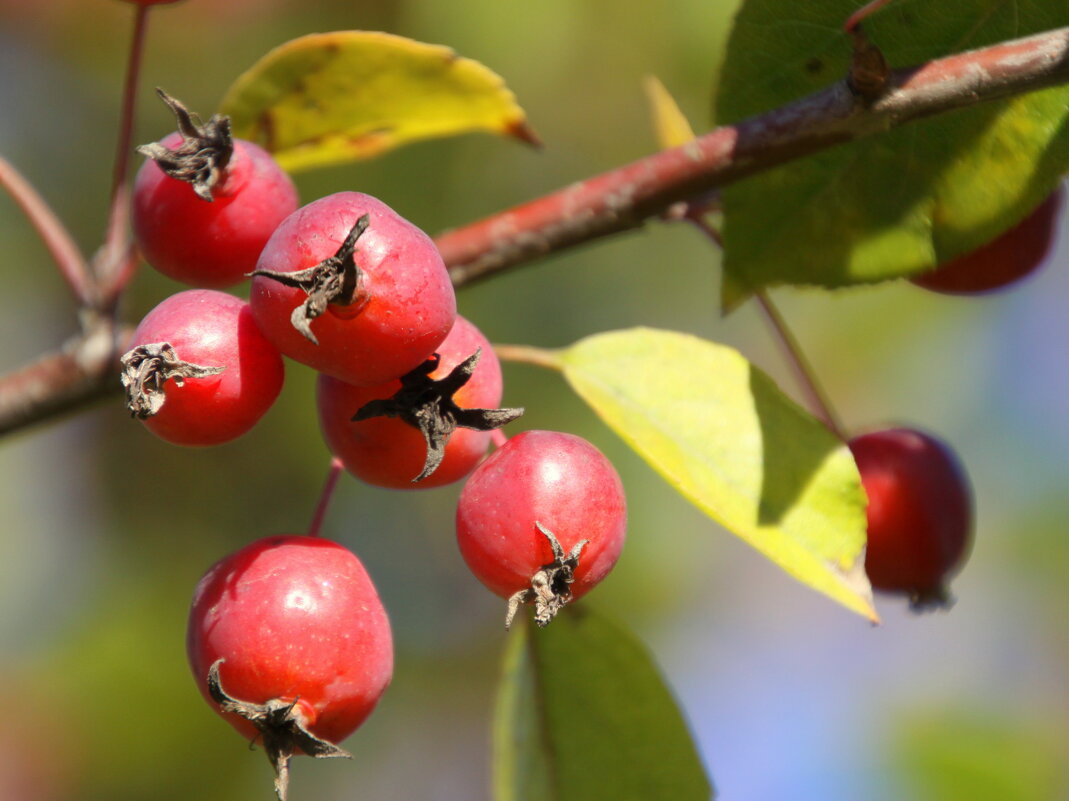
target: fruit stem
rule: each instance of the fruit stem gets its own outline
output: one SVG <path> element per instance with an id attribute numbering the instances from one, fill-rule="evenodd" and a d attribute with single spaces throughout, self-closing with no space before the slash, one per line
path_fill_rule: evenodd
<path id="1" fill-rule="evenodd" d="M 764 291 L 756 291 L 755 298 L 766 320 L 773 330 L 775 337 L 780 345 L 811 410 L 838 438 L 845 442 L 848 438 L 830 402 L 819 383 L 813 369 L 779 311 Z"/>
<path id="2" fill-rule="evenodd" d="M 844 31 L 848 33 L 854 33 L 862 21 L 887 4 L 892 0 L 871 0 L 871 1 L 851 14 L 846 21 L 843 26 Z"/>
<path id="3" fill-rule="evenodd" d="M 313 537 L 320 536 L 320 531 L 339 478 L 344 468 L 342 461 L 336 457 L 332 457 L 325 482 L 310 525 L 306 535 Z"/>
<path id="4" fill-rule="evenodd" d="M 754 296 L 767 322 L 771 327 L 803 393 L 810 409 L 826 426 L 832 433 L 845 442 L 848 438 L 829 400 L 819 384 L 815 373 L 782 316 L 765 291 L 756 291 Z M 699 213 L 686 215 L 685 219 L 707 235 L 712 242 L 723 248 L 723 241 L 719 231 Z"/>
<path id="5" fill-rule="evenodd" d="M 490 433 L 491 441 L 496 449 L 502 449 L 509 439 L 502 429 L 493 429 Z"/>
<path id="6" fill-rule="evenodd" d="M 133 31 L 127 61 L 113 171 L 111 197 L 104 246 L 96 262 L 98 276 L 107 282 L 109 294 L 113 295 L 123 289 L 116 278 L 129 280 L 129 271 L 124 268 L 126 226 L 129 215 L 130 192 L 126 182 L 131 149 L 138 87 L 147 28 L 148 14 L 151 6 L 138 4 L 136 8 Z"/>
<path id="7" fill-rule="evenodd" d="M 63 277 L 82 306 L 92 306 L 96 292 L 93 277 L 85 260 L 70 234 L 51 208 L 30 183 L 6 160 L 0 157 L 0 187 L 5 189 L 29 220 L 45 245 Z"/>
<path id="8" fill-rule="evenodd" d="M 494 351 L 500 360 L 522 362 L 560 371 L 563 367 L 558 350 L 540 348 L 533 346 L 503 344 L 505 345 L 493 345 Z"/>

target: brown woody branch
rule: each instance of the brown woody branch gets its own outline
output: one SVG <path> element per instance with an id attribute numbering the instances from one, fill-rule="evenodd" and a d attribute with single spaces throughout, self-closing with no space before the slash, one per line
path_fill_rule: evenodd
<path id="1" fill-rule="evenodd" d="M 458 287 L 551 253 L 604 236 L 639 227 L 648 219 L 662 215 L 674 203 L 692 198 L 780 164 L 924 118 L 968 106 L 1069 82 L 1069 27 L 934 61 L 921 66 L 892 72 L 887 93 L 871 104 L 859 100 L 843 81 L 787 105 L 736 124 L 719 127 L 681 147 L 663 151 L 439 236 L 436 241 Z"/>
<path id="2" fill-rule="evenodd" d="M 892 73 L 888 92 L 873 102 L 860 101 L 843 80 L 826 89 L 756 117 L 716 129 L 679 148 L 663 151 L 442 235 L 436 239 L 457 288 L 553 252 L 643 225 L 646 220 L 661 216 L 674 204 L 795 159 L 917 120 L 956 109 L 1069 82 L 1069 27 L 949 57 Z M 105 359 L 88 360 L 71 355 L 83 352 L 88 340 L 84 336 L 63 351 L 42 356 L 33 364 L 0 378 L 0 434 L 67 412 L 105 393 L 119 393 L 118 368 Z"/>

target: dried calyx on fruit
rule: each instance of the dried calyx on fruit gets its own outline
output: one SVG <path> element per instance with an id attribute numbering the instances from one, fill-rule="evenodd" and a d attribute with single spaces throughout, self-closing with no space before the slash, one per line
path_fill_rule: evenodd
<path id="1" fill-rule="evenodd" d="M 479 431 L 488 431 L 499 428 L 523 415 L 524 408 L 481 409 L 459 407 L 452 398 L 471 378 L 483 352 L 479 349 L 458 365 L 446 377 L 436 380 L 429 376 L 439 367 L 440 357 L 437 353 L 421 365 L 400 378 L 401 387 L 392 398 L 372 400 L 362 406 L 351 419 L 357 422 L 381 416 L 400 419 L 421 432 L 427 445 L 426 460 L 420 473 L 411 480 L 418 483 L 430 476 L 442 463 L 449 438 L 458 427 Z"/>
<path id="2" fill-rule="evenodd" d="M 220 712 L 237 715 L 253 724 L 258 731 L 266 754 L 276 775 L 275 784 L 276 794 L 280 801 L 286 801 L 289 778 L 289 763 L 294 753 L 302 753 L 317 758 L 353 758 L 350 753 L 331 742 L 316 736 L 308 730 L 306 718 L 299 703 L 299 698 L 288 700 L 273 698 L 262 704 L 244 701 L 231 697 L 223 688 L 219 673 L 225 658 L 219 658 L 209 669 L 207 683 L 209 695 L 219 706 Z"/>
<path id="3" fill-rule="evenodd" d="M 543 526 L 540 521 L 535 521 L 536 528 L 547 538 L 554 555 L 553 561 L 542 566 L 533 576 L 529 587 L 517 591 L 508 600 L 505 628 L 509 629 L 521 604 L 533 604 L 535 608 L 534 621 L 541 627 L 545 627 L 572 598 L 571 588 L 583 549 L 590 541 L 586 539 L 578 541 L 566 555 L 554 534 Z"/>
<path id="4" fill-rule="evenodd" d="M 219 444 L 233 439 L 248 431 L 269 409 L 280 392 L 285 374 L 280 352 L 258 331 L 247 303 L 232 295 L 214 290 L 189 289 L 166 298 L 145 316 L 131 337 L 132 348 L 122 358 L 121 382 L 126 390 L 128 411 L 156 435 L 174 444 L 198 446 Z"/>
<path id="5" fill-rule="evenodd" d="M 285 272 L 262 269 L 254 270 L 250 275 L 270 278 L 286 286 L 302 290 L 307 296 L 306 300 L 292 312 L 290 319 L 292 326 L 312 343 L 318 345 L 318 340 L 311 330 L 310 323 L 326 311 L 329 304 L 347 307 L 348 312 L 355 313 L 367 302 L 368 296 L 362 278 L 363 274 L 355 260 L 355 245 L 368 228 L 370 217 L 365 213 L 359 218 L 335 253 L 312 267 L 295 272 Z"/>
<path id="6" fill-rule="evenodd" d="M 358 192 L 341 192 L 321 198 L 293 212 L 277 226 L 258 256 L 250 290 L 250 304 L 258 326 L 283 354 L 330 376 L 357 386 L 373 386 L 397 379 L 430 357 L 450 332 L 456 317 L 456 303 L 452 284 L 442 258 L 430 237 L 380 200 Z"/>
<path id="7" fill-rule="evenodd" d="M 205 123 L 201 123 L 184 105 L 158 87 L 157 94 L 175 115 L 182 140 L 178 147 L 172 148 L 157 142 L 139 146 L 136 151 L 155 161 L 162 171 L 170 177 L 189 183 L 200 198 L 209 202 L 213 200 L 213 189 L 221 181 L 223 172 L 234 153 L 234 145 L 229 117 L 215 114 Z"/>
<path id="8" fill-rule="evenodd" d="M 173 97 L 156 90 L 178 120 L 178 129 L 157 142 L 137 149 L 150 158 L 140 167 L 133 185 L 131 213 L 134 235 L 141 254 L 155 269 L 173 279 L 192 286 L 222 288 L 244 281 L 276 226 L 297 208 L 298 196 L 293 182 L 268 151 L 251 142 L 232 138 L 229 118 L 217 114 L 203 124 Z"/>
<path id="9" fill-rule="evenodd" d="M 164 342 L 135 346 L 121 357 L 122 371 L 120 378 L 127 395 L 127 405 L 132 417 L 143 420 L 155 415 L 161 410 L 166 398 L 164 387 L 165 381 L 172 380 L 178 386 L 184 386 L 184 379 L 205 377 L 220 374 L 226 366 L 202 366 L 182 361 L 171 344 Z"/>
<path id="10" fill-rule="evenodd" d="M 626 533 L 626 505 L 621 480 L 609 460 L 589 442 L 574 435 L 549 431 L 528 431 L 511 438 L 473 471 L 460 495 L 456 514 L 457 539 L 463 558 L 477 578 L 494 593 L 508 600 L 506 624 L 510 626 L 521 604 L 534 604 L 535 622 L 543 627 L 566 605 L 592 589 L 611 571 L 621 553 Z"/>

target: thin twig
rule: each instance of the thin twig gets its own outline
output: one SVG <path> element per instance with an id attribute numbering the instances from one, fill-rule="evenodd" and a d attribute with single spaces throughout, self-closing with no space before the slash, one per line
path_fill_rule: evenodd
<path id="1" fill-rule="evenodd" d="M 775 338 L 780 345 L 811 410 L 841 441 L 847 441 L 848 437 L 826 394 L 817 378 L 815 372 L 781 314 L 765 292 L 757 291 L 754 296 L 764 316 L 775 334 Z"/>
<path id="2" fill-rule="evenodd" d="M 313 537 L 319 536 L 320 532 L 341 473 L 345 469 L 342 461 L 337 457 L 332 457 L 325 482 L 310 525 L 306 535 Z"/>
<path id="3" fill-rule="evenodd" d="M 0 156 L 0 187 L 4 188 L 23 211 L 41 238 L 64 279 L 70 287 L 80 305 L 89 306 L 93 304 L 95 295 L 94 282 L 87 263 L 68 231 L 47 203 L 27 180 L 7 161 Z"/>
<path id="4" fill-rule="evenodd" d="M 811 365 L 783 317 L 766 292 L 759 291 L 753 293 L 761 311 L 795 376 L 796 380 L 804 395 L 809 409 L 819 419 L 837 436 L 845 441 L 846 437 L 838 418 Z M 699 213 L 685 215 L 686 219 L 698 228 L 713 242 L 722 248 L 723 242 L 719 231 Z"/>
<path id="5" fill-rule="evenodd" d="M 129 217 L 130 193 L 127 183 L 137 99 L 137 93 L 147 29 L 150 6 L 137 4 L 122 94 L 120 118 L 114 162 L 108 220 L 104 245 L 94 262 L 99 280 L 108 287 L 109 294 L 114 295 L 123 288 L 115 277 L 128 274 L 124 257 L 127 251 L 127 222 Z"/>
<path id="6" fill-rule="evenodd" d="M 682 146 L 665 150 L 442 235 L 435 240 L 458 287 L 558 251 L 605 236 L 639 227 L 676 203 L 796 159 L 937 114 L 1043 88 L 1069 81 L 1069 27 L 929 62 L 923 66 L 891 72 L 887 91 L 873 102 L 862 102 L 843 80 L 819 92 L 736 124 L 722 126 Z"/>

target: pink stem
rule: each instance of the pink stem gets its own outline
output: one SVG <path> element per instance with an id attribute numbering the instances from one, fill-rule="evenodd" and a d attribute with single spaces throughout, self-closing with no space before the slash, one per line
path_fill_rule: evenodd
<path id="1" fill-rule="evenodd" d="M 123 287 L 116 277 L 121 276 L 128 280 L 129 276 L 124 264 L 127 223 L 129 215 L 130 193 L 127 180 L 132 144 L 138 86 L 141 69 L 150 6 L 137 5 L 132 36 L 128 56 L 121 105 L 120 120 L 115 154 L 108 224 L 102 253 L 97 264 L 98 274 L 107 279 L 109 293 L 113 295 L 121 291 Z"/>
<path id="2" fill-rule="evenodd" d="M 830 402 L 817 379 L 816 374 L 782 316 L 765 292 L 756 292 L 755 298 L 781 349 L 805 397 L 810 410 L 839 438 L 846 442 L 846 436 Z M 687 214 L 686 219 L 697 227 L 722 249 L 723 241 L 719 231 L 699 214 Z"/>
<path id="3" fill-rule="evenodd" d="M 509 439 L 502 429 L 494 429 L 490 431 L 491 436 L 491 440 L 495 448 L 500 448 L 504 446 Z"/>
<path id="4" fill-rule="evenodd" d="M 811 365 L 806 358 L 803 351 L 778 310 L 765 292 L 756 292 L 755 298 L 766 320 L 772 329 L 787 361 L 790 365 L 797 381 L 805 396 L 810 410 L 841 440 L 846 442 L 848 437 L 827 396 L 821 386 Z"/>
<path id="5" fill-rule="evenodd" d="M 853 33 L 862 21 L 892 1 L 890 0 L 873 0 L 864 6 L 855 11 L 845 22 L 843 28 L 848 33 Z"/>
<path id="6" fill-rule="evenodd" d="M 93 306 L 96 294 L 94 281 L 88 265 L 68 231 L 48 205 L 31 184 L 6 159 L 0 158 L 0 186 L 6 190 L 25 214 L 42 240 L 63 277 L 82 306 Z"/>
<path id="7" fill-rule="evenodd" d="M 308 536 L 314 537 L 319 536 L 328 508 L 344 466 L 340 459 L 336 457 L 332 457 L 324 485 L 308 531 Z"/>

